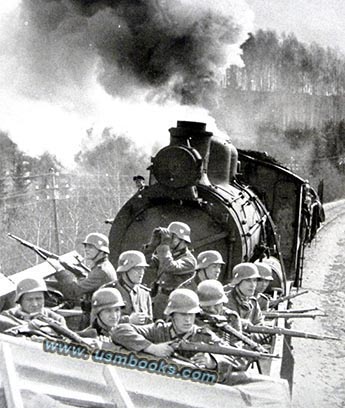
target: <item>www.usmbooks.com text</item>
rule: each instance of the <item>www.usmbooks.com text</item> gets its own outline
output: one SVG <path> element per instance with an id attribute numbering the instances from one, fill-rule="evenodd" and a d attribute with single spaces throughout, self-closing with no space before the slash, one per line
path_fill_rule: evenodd
<path id="1" fill-rule="evenodd" d="M 210 371 L 174 364 L 164 359 L 151 359 L 137 356 L 133 353 L 127 354 L 99 349 L 91 350 L 84 346 L 75 344 L 70 344 L 59 341 L 52 341 L 45 339 L 43 343 L 43 351 L 51 353 L 56 353 L 60 355 L 86 360 L 92 359 L 95 363 L 100 363 L 123 367 L 170 377 L 213 385 L 217 382 L 217 373 Z"/>

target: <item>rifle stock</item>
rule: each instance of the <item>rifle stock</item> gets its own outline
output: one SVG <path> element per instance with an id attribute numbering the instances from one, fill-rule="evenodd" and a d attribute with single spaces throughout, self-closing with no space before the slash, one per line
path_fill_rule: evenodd
<path id="1" fill-rule="evenodd" d="M 254 359 L 269 358 L 281 358 L 277 355 L 272 354 L 246 350 L 226 345 L 218 344 L 210 344 L 202 342 L 191 342 L 184 340 L 179 341 L 179 342 L 172 345 L 176 351 L 189 351 L 210 353 L 217 354 L 221 354 L 229 356 L 235 356 Z"/>
<path id="2" fill-rule="evenodd" d="M 45 316 L 43 315 L 38 315 L 36 319 L 32 319 L 32 323 L 36 321 L 39 326 L 40 322 L 43 323 L 47 324 L 49 327 L 53 328 L 56 333 L 60 334 L 68 338 L 74 342 L 90 348 L 90 344 L 84 340 L 86 339 L 82 337 L 75 332 L 65 326 L 64 326 L 53 319 Z"/>

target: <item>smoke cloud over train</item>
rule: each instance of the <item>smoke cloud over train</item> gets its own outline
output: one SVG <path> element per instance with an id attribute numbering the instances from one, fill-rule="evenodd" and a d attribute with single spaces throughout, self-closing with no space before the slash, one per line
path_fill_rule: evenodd
<path id="1" fill-rule="evenodd" d="M 130 118 L 137 117 L 141 127 L 150 127 L 155 120 L 157 134 L 152 136 L 152 142 L 179 118 L 210 121 L 206 110 L 202 109 L 200 97 L 205 81 L 219 81 L 228 63 L 241 63 L 239 46 L 244 41 L 252 27 L 253 15 L 244 1 L 232 0 L 219 0 L 215 2 L 208 0 L 177 0 L 173 2 L 165 0 L 84 0 L 22 0 L 16 9 L 2 16 L 1 41 L 1 63 L 0 81 L 4 90 L 2 103 L 1 128 L 8 131 L 19 145 L 30 150 L 53 150 L 58 154 L 64 135 L 70 143 L 71 156 L 78 149 L 87 129 L 94 128 L 94 134 L 106 126 L 134 138 L 138 131 L 135 124 L 128 125 Z M 30 145 L 24 142 L 24 137 L 31 140 Z"/>

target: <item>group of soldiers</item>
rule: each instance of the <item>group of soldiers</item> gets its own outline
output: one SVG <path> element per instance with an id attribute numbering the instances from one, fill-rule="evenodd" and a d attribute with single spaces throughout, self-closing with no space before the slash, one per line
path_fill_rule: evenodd
<path id="1" fill-rule="evenodd" d="M 264 344 L 266 339 L 244 333 L 248 326 L 263 325 L 263 311 L 269 308 L 269 297 L 264 292 L 272 279 L 272 269 L 264 262 L 240 263 L 233 268 L 233 280 L 224 287 L 218 279 L 225 261 L 217 250 L 202 251 L 196 259 L 189 248 L 191 241 L 191 231 L 189 225 L 175 220 L 166 228 L 159 227 L 154 229 L 149 243 L 143 246 L 142 252 L 137 250 L 129 250 L 120 254 L 116 270 L 108 259 L 109 245 L 107 237 L 99 233 L 90 233 L 84 241 L 85 258 L 92 266 L 87 278 L 79 279 L 56 260 L 47 259 L 56 271 L 55 275 L 59 288 L 66 299 L 81 299 L 83 321 L 80 329 L 76 334 L 92 347 L 114 350 L 123 349 L 165 358 L 177 356 L 176 344 L 182 340 L 207 344 L 225 345 L 242 349 L 250 349 L 252 344 L 256 345 L 256 350 L 265 351 Z M 60 313 L 45 307 L 45 297 L 48 291 L 45 281 L 33 277 L 22 280 L 17 286 L 15 300 L 16 306 L 0 313 L 0 329 L 9 333 L 39 336 L 54 338 L 54 332 L 49 322 L 56 322 L 62 329 L 57 336 L 71 332 Z M 228 355 L 205 352 L 179 351 L 177 355 L 198 367 L 217 370 L 221 383 L 233 384 L 237 375 L 243 374 L 252 361 L 241 357 L 236 359 Z M 156 279 L 152 290 L 142 284 L 147 267 L 155 273 Z M 32 324 L 41 319 L 42 324 Z"/>

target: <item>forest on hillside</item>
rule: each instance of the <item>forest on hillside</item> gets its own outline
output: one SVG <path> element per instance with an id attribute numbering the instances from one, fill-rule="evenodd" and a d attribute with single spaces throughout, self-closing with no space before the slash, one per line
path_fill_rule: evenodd
<path id="1" fill-rule="evenodd" d="M 201 93 L 197 99 L 199 103 L 208 108 L 220 127 L 226 130 L 233 142 L 238 148 L 265 151 L 286 166 L 311 182 L 316 188 L 320 180 L 324 181 L 324 199 L 328 201 L 345 196 L 345 58 L 334 50 L 323 48 L 316 44 L 306 45 L 298 41 L 294 35 L 278 36 L 275 32 L 258 30 L 242 45 L 245 67 L 230 66 L 223 85 L 205 79 Z M 122 135 L 115 134 L 109 129 L 104 129 L 102 138 L 97 146 L 76 155 L 75 160 L 76 164 L 73 170 L 64 168 L 53 155 L 46 153 L 39 157 L 30 157 L 19 149 L 6 133 L 0 131 L 0 190 L 1 228 L 0 245 L 2 271 L 9 275 L 29 267 L 37 262 L 36 256 L 7 237 L 6 233 L 10 232 L 54 252 L 63 253 L 77 247 L 89 231 L 98 231 L 107 234 L 110 226 L 104 221 L 112 217 L 136 190 L 132 178 L 137 173 L 145 174 L 151 159 L 136 147 L 134 143 Z"/>
<path id="2" fill-rule="evenodd" d="M 316 185 L 323 179 L 325 188 L 324 199 L 330 201 L 345 195 L 345 56 L 330 47 L 326 49 L 315 43 L 311 44 L 300 43 L 294 34 L 280 35 L 273 31 L 259 30 L 242 45 L 244 67 L 232 66 L 228 68 L 223 87 L 219 92 L 217 99 L 206 100 L 210 109 L 236 145 L 242 148 L 254 149 L 264 151 L 278 159 L 281 163 Z"/>

